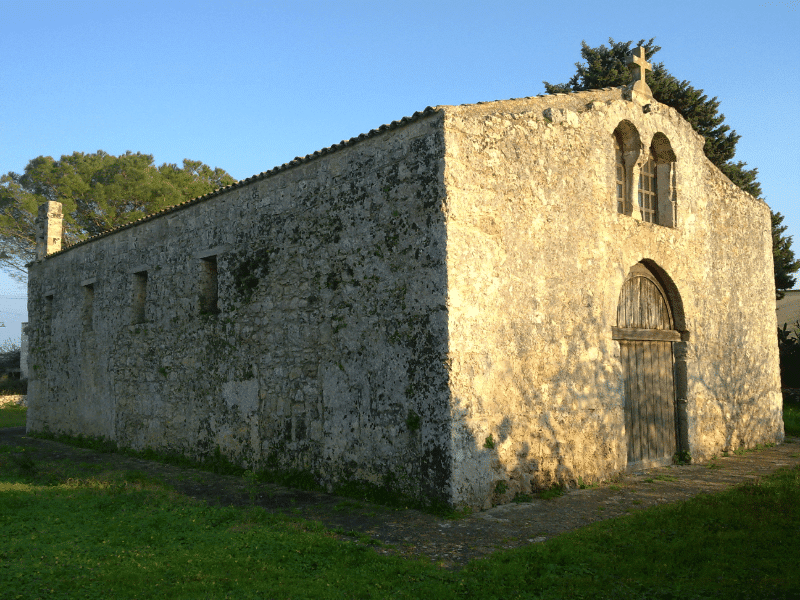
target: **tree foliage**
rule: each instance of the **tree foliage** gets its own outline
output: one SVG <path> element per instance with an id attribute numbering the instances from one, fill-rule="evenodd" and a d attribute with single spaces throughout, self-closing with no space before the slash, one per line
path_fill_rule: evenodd
<path id="1" fill-rule="evenodd" d="M 91 154 L 76 152 L 56 160 L 51 157 L 40 156 L 30 161 L 22 174 L 10 172 L 0 177 L 0 267 L 19 277 L 24 276 L 26 263 L 33 259 L 35 250 L 35 220 L 39 205 L 47 201 L 62 202 L 64 217 L 64 243 L 70 244 L 121 225 L 129 223 L 170 206 L 207 193 L 235 181 L 227 172 L 218 168 L 213 169 L 201 162 L 184 159 L 182 167 L 166 163 L 156 168 L 152 155 L 128 152 L 118 157 L 99 151 Z"/>
<path id="2" fill-rule="evenodd" d="M 652 63 L 652 72 L 646 73 L 646 80 L 656 100 L 677 110 L 705 140 L 704 151 L 709 160 L 721 170 L 734 184 L 755 197 L 760 198 L 762 191 L 757 179 L 757 169 L 747 169 L 745 163 L 733 160 L 739 135 L 724 123 L 724 115 L 718 112 L 720 103 L 716 97 L 709 99 L 702 89 L 695 88 L 687 81 L 681 81 L 669 73 L 662 63 Z M 604 45 L 593 48 L 582 42 L 581 54 L 585 63 L 576 63 L 577 71 L 567 83 L 557 84 L 543 82 L 547 93 L 565 93 L 628 85 L 632 80 L 632 74 L 626 63 L 633 41 L 617 42 L 610 38 L 608 48 Z M 791 247 L 791 237 L 782 236 L 787 227 L 780 227 L 783 216 L 778 213 L 772 213 L 772 225 L 773 247 L 776 287 L 779 297 L 794 285 L 796 279 L 790 275 L 800 270 L 800 261 L 796 261 Z M 647 41 L 642 39 L 635 45 L 644 47 L 647 60 L 652 62 L 652 56 L 660 50 L 652 38 Z"/>
<path id="3" fill-rule="evenodd" d="M 21 338 L 15 339 L 10 338 L 6 338 L 5 340 L 0 341 L 0 354 L 4 353 L 17 352 L 21 351 Z M 3 327 L 6 325 L 2 325 Z"/>
<path id="4" fill-rule="evenodd" d="M 771 214 L 772 222 L 773 253 L 775 272 L 776 287 L 779 299 L 785 295 L 784 290 L 792 289 L 796 282 L 796 278 L 791 275 L 800 269 L 800 260 L 796 260 L 793 252 L 791 248 L 792 237 L 783 235 L 787 228 L 787 226 L 782 225 L 784 217 L 780 212 Z"/>
<path id="5" fill-rule="evenodd" d="M 778 328 L 778 339 L 782 388 L 796 388 L 800 387 L 800 322 L 796 322 L 793 330 L 788 328 L 785 322 L 782 328 Z"/>

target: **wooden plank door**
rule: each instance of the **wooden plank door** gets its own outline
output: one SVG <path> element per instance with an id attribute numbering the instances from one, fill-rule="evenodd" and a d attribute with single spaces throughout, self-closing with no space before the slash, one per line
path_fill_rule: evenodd
<path id="1" fill-rule="evenodd" d="M 672 329 L 671 311 L 665 294 L 655 278 L 643 265 L 637 265 L 623 285 L 618 308 L 618 326 L 613 329 L 613 337 L 619 341 L 625 400 L 625 422 L 627 438 L 628 467 L 632 468 L 669 463 L 676 451 L 675 389 L 674 384 L 672 342 L 680 340 L 680 334 Z"/>

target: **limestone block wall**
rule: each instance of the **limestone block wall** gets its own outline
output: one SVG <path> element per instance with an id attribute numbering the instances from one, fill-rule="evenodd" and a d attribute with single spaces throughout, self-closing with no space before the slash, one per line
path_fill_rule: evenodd
<path id="1" fill-rule="evenodd" d="M 424 115 L 268 173 L 101 238 L 68 249 L 30 267 L 29 305 L 32 357 L 28 429 L 106 436 L 125 446 L 177 451 L 202 458 L 218 449 L 241 464 L 309 470 L 328 483 L 351 479 L 388 483 L 408 493 L 449 498 L 450 475 L 445 252 L 442 113 L 428 110 Z"/>
<path id="2" fill-rule="evenodd" d="M 688 449 L 698 461 L 728 448 L 782 440 L 768 208 L 731 184 L 702 154 L 703 141 L 673 109 L 653 103 L 647 110 L 623 97 L 620 89 L 446 108 L 445 124 L 450 340 L 454 477 L 453 502 L 475 505 L 510 500 L 515 493 L 550 485 L 592 481 L 626 468 L 627 458 L 619 343 L 611 338 L 621 287 L 631 267 L 645 259 L 671 277 L 683 303 L 685 344 L 686 352 Z M 675 228 L 656 225 L 617 212 L 613 131 L 624 119 L 636 126 L 645 150 L 659 131 L 667 137 L 676 156 L 671 183 L 677 220 Z"/>

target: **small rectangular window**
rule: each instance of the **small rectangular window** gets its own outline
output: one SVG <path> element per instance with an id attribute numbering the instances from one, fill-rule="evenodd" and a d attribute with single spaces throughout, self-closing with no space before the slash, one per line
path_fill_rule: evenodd
<path id="1" fill-rule="evenodd" d="M 148 280 L 147 271 L 141 271 L 133 274 L 132 317 L 131 322 L 134 324 L 145 323 L 145 311 L 147 292 L 147 284 Z"/>
<path id="2" fill-rule="evenodd" d="M 88 284 L 83 286 L 84 293 L 83 300 L 82 318 L 84 331 L 93 331 L 93 315 L 94 293 L 94 284 Z"/>
<path id="3" fill-rule="evenodd" d="M 211 256 L 200 259 L 199 304 L 200 314 L 215 314 L 219 313 L 218 298 L 217 256 Z"/>

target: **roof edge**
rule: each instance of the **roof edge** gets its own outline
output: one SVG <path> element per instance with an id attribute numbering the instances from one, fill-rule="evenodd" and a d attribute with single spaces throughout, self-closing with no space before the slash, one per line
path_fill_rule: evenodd
<path id="1" fill-rule="evenodd" d="M 413 114 L 380 126 L 369 131 L 301 157 L 297 157 L 286 163 L 203 195 L 166 208 L 131 222 L 100 233 L 66 246 L 57 252 L 48 255 L 43 260 L 62 254 L 70 250 L 162 216 L 203 202 L 258 181 L 263 180 L 345 148 L 374 137 L 387 131 L 393 130 L 431 115 L 443 112 L 447 109 L 455 106 L 464 107 L 484 105 L 513 101 L 530 100 L 541 98 L 571 96 L 626 89 L 626 86 L 621 86 L 573 92 L 548 94 L 463 104 L 459 105 L 446 105 L 428 106 L 424 109 Z M 32 261 L 29 265 L 38 261 Z"/>
<path id="2" fill-rule="evenodd" d="M 429 106 L 421 111 L 417 111 L 413 114 L 380 126 L 367 132 L 316 151 L 310 154 L 295 158 L 289 162 L 215 190 L 206 194 L 166 208 L 131 222 L 100 233 L 74 243 L 46 256 L 43 260 L 60 255 L 70 250 L 162 216 L 212 199 L 220 195 L 268 178 L 315 160 L 324 156 L 355 145 L 365 140 L 373 138 L 381 134 L 417 121 L 425 117 L 442 112 L 442 107 L 433 107 Z M 28 266 L 38 261 L 32 261 Z"/>

